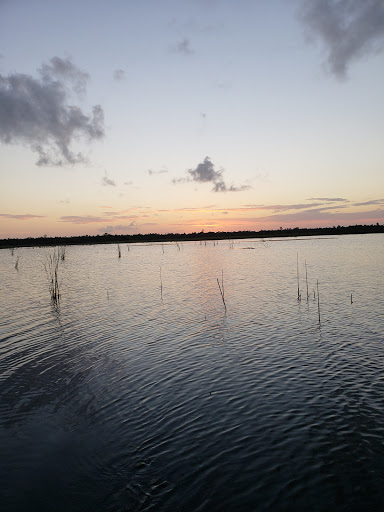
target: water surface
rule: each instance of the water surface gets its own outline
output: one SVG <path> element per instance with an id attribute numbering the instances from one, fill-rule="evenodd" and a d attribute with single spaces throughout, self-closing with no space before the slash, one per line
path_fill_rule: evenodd
<path id="1" fill-rule="evenodd" d="M 321 238 L 229 241 L 121 246 L 121 259 L 116 245 L 69 246 L 59 268 L 61 294 L 60 307 L 51 304 L 44 264 L 52 248 L 28 248 L 0 251 L 1 294 L 0 301 L 0 475 L 2 486 L 0 501 L 3 510 L 140 511 L 364 510 L 384 507 L 384 297 L 384 236 L 380 234 Z M 217 284 L 223 275 L 226 311 Z M 297 296 L 297 254 L 301 300 Z M 320 293 L 320 324 L 318 314 L 317 279 Z M 308 275 L 308 300 L 305 276 L 305 261 Z"/>

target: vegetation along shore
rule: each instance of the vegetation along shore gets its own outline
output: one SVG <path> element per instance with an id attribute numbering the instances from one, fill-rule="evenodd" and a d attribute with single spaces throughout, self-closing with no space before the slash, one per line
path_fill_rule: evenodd
<path id="1" fill-rule="evenodd" d="M 144 234 L 110 234 L 106 233 L 93 236 L 89 235 L 62 237 L 49 237 L 45 235 L 37 238 L 9 238 L 0 240 L 0 249 L 7 248 L 45 246 L 80 245 L 84 245 L 118 243 L 145 243 L 158 242 L 211 240 L 261 238 L 282 237 L 316 236 L 360 234 L 379 233 L 384 233 L 384 225 L 377 223 L 373 225 L 359 225 L 318 228 L 281 228 L 277 230 L 244 231 L 226 232 L 210 232 L 176 233 L 158 234 L 154 233 Z"/>

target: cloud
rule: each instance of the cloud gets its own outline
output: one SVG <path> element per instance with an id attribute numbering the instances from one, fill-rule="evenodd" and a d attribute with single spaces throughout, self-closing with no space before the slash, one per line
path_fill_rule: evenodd
<path id="1" fill-rule="evenodd" d="M 94 106 L 91 114 L 86 114 L 77 106 L 71 103 L 72 94 L 71 90 L 78 94 L 84 93 L 89 75 L 75 67 L 70 60 L 54 57 L 38 71 L 40 77 L 36 78 L 29 75 L 19 73 L 15 73 L 5 76 L 0 74 L 0 141 L 5 144 L 13 144 L 26 145 L 39 156 L 36 165 L 41 166 L 49 165 L 60 166 L 68 164 L 72 165 L 87 161 L 81 152 L 76 153 L 71 150 L 71 144 L 81 136 L 89 142 L 93 140 L 101 139 L 104 135 L 104 115 L 102 107 L 98 105 Z"/>
<path id="2" fill-rule="evenodd" d="M 232 84 L 230 81 L 226 80 L 221 80 L 223 81 L 217 81 L 215 82 L 215 86 L 219 89 L 224 90 L 222 91 L 228 90 L 232 88 Z"/>
<path id="3" fill-rule="evenodd" d="M 377 219 L 384 219 L 384 210 L 374 210 L 362 212 L 335 212 L 319 208 L 319 209 L 308 210 L 294 213 L 271 215 L 254 219 L 255 221 L 262 222 L 275 222 L 288 223 L 293 226 L 296 222 L 316 222 L 326 220 L 330 225 L 334 225 L 340 222 L 369 222 L 367 223 L 377 222 Z M 247 221 L 251 219 L 243 219 Z"/>
<path id="4" fill-rule="evenodd" d="M 237 207 L 218 208 L 215 204 L 200 207 L 190 208 L 163 209 L 155 210 L 160 213 L 193 212 L 205 213 L 218 212 L 225 214 L 236 212 L 265 211 L 272 211 L 276 213 L 288 211 L 297 211 L 313 209 L 322 210 L 322 211 L 346 208 L 348 206 L 343 204 L 339 205 L 332 205 L 322 202 L 314 202 L 310 203 L 279 204 L 266 205 L 248 204 Z"/>
<path id="5" fill-rule="evenodd" d="M 359 206 L 376 205 L 384 205 L 384 199 L 379 199 L 375 200 L 372 200 L 364 202 L 356 203 L 354 203 L 354 206 Z"/>
<path id="6" fill-rule="evenodd" d="M 316 201 L 333 202 L 349 202 L 349 200 L 348 199 L 340 198 L 309 198 L 308 201 Z"/>
<path id="7" fill-rule="evenodd" d="M 236 192 L 248 190 L 251 188 L 249 185 L 234 186 L 234 185 L 227 186 L 224 181 L 218 181 L 220 182 L 216 182 L 212 190 L 214 192 Z"/>
<path id="8" fill-rule="evenodd" d="M 116 186 L 116 184 L 114 180 L 110 179 L 106 176 L 105 175 L 102 179 L 102 185 L 105 186 Z"/>
<path id="9" fill-rule="evenodd" d="M 114 80 L 117 81 L 121 81 L 125 79 L 125 71 L 121 69 L 118 69 L 114 71 L 113 76 Z"/>
<path id="10" fill-rule="evenodd" d="M 151 175 L 161 174 L 168 173 L 168 170 L 163 168 L 164 169 L 157 170 L 159 171 L 154 171 L 150 169 L 148 169 L 148 174 Z"/>
<path id="11" fill-rule="evenodd" d="M 38 218 L 45 218 L 47 217 L 39 215 L 23 214 L 18 214 L 20 215 L 12 214 L 0 214 L 0 217 L 11 219 L 20 220 L 28 220 Z"/>
<path id="12" fill-rule="evenodd" d="M 208 155 L 203 162 L 199 163 L 195 169 L 189 169 L 187 172 L 187 177 L 172 179 L 173 183 L 192 182 L 205 183 L 209 182 L 213 184 L 212 192 L 234 192 L 247 190 L 251 187 L 248 185 L 237 186 L 232 185 L 228 186 L 223 179 L 223 169 L 216 170 Z"/>
<path id="13" fill-rule="evenodd" d="M 132 221 L 130 224 L 126 225 L 109 225 L 99 229 L 98 231 L 102 232 L 111 233 L 119 231 L 119 232 L 123 231 L 126 232 L 134 230 L 138 227 L 135 221 Z"/>
<path id="14" fill-rule="evenodd" d="M 111 212 L 107 211 L 101 216 L 89 215 L 79 216 L 75 215 L 67 216 L 61 216 L 59 221 L 68 223 L 79 224 L 84 224 L 101 223 L 119 221 L 123 221 L 141 218 L 149 216 L 147 214 L 143 214 L 139 216 L 135 215 L 124 215 L 124 212 L 117 212 L 113 211 Z"/>
<path id="15" fill-rule="evenodd" d="M 188 38 L 184 38 L 184 39 L 173 46 L 173 51 L 186 55 L 192 55 L 194 52 L 190 45 L 190 42 Z"/>
<path id="16" fill-rule="evenodd" d="M 160 209 L 156 211 L 161 213 L 168 212 L 166 213 L 173 212 L 171 213 L 178 212 L 205 212 L 209 211 L 209 212 L 215 209 L 215 205 L 207 205 L 209 206 L 197 207 L 180 208 L 172 209 Z"/>
<path id="17" fill-rule="evenodd" d="M 87 215 L 85 216 L 64 216 L 60 217 L 60 222 L 65 222 L 77 224 L 84 224 L 97 223 L 104 222 L 108 219 L 101 217 L 91 215 Z"/>
<path id="18" fill-rule="evenodd" d="M 196 169 L 192 169 L 188 170 L 188 172 L 192 178 L 193 181 L 202 182 L 218 182 L 222 180 L 222 170 L 217 171 L 214 169 L 214 165 L 207 156 L 202 163 L 199 163 Z"/>
<path id="19" fill-rule="evenodd" d="M 242 208 L 236 208 L 237 211 L 242 210 L 272 210 L 276 212 L 280 211 L 297 210 L 302 210 L 317 207 L 323 207 L 321 209 L 328 208 L 322 205 L 322 203 L 318 203 L 288 204 L 262 205 L 246 205 Z M 327 207 L 329 208 L 334 208 L 336 207 Z"/>
<path id="20" fill-rule="evenodd" d="M 89 74 L 80 70 L 68 59 L 62 59 L 59 57 L 54 57 L 50 60 L 50 64 L 43 64 L 39 71 L 42 78 L 43 82 L 47 83 L 51 82 L 53 78 L 59 81 L 62 85 L 65 84 L 69 85 L 77 94 L 84 94 L 86 90 L 86 84 L 89 79 Z"/>
<path id="21" fill-rule="evenodd" d="M 326 62 L 327 69 L 335 76 L 339 78 L 345 78 L 349 67 L 352 62 L 371 54 L 381 52 L 384 47 L 384 4 L 382 0 L 301 0 L 298 14 L 305 26 L 310 38 L 319 39 L 325 47 L 327 53 Z"/>

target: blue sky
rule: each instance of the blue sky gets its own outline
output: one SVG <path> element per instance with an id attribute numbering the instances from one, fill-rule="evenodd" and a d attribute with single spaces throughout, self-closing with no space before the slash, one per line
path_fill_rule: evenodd
<path id="1" fill-rule="evenodd" d="M 179 232 L 254 229 L 384 222 L 384 101 L 384 2 L 376 0 L 295 0 L 277 1 L 223 0 L 79 1 L 1 0 L 0 5 L 0 237 L 113 233 Z"/>

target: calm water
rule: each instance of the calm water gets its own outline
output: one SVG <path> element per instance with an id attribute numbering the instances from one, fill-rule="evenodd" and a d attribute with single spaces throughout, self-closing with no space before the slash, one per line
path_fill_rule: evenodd
<path id="1" fill-rule="evenodd" d="M 384 235 L 361 235 L 313 239 L 251 240 L 213 243 L 166 244 L 121 246 L 122 256 L 119 260 L 117 245 L 69 247 L 59 269 L 62 297 L 59 310 L 51 305 L 44 263 L 52 249 L 32 248 L 0 251 L 1 298 L 0 305 L 0 508 L 5 511 L 142 511 L 376 510 L 384 508 Z M 297 300 L 296 258 L 299 253 L 301 301 Z M 216 280 L 224 273 L 225 312 Z M 316 278 L 319 282 L 321 324 L 318 319 Z M 308 273 L 309 301 L 305 281 L 305 260 Z"/>

